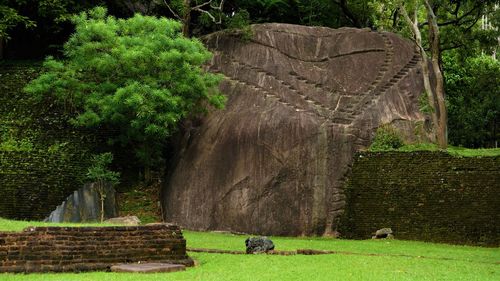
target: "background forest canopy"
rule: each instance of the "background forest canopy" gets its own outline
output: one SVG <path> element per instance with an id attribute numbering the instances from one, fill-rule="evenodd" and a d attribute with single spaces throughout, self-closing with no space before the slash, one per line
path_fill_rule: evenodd
<path id="1" fill-rule="evenodd" d="M 256 0 L 95 0 L 0 0 L 0 56 L 9 59 L 39 59 L 48 55 L 61 56 L 64 44 L 75 29 L 70 20 L 73 15 L 97 6 L 107 6 L 109 14 L 119 18 L 128 18 L 137 13 L 179 20 L 184 26 L 183 33 L 188 36 L 199 37 L 212 32 L 228 28 L 242 28 L 254 23 L 277 22 L 316 26 L 369 28 L 374 30 L 396 32 L 408 38 L 413 36 L 398 7 L 401 3 L 409 9 L 422 0 Z M 496 55 L 500 48 L 500 15 L 499 0 L 430 0 L 439 25 L 440 37 L 440 65 L 444 74 L 446 99 L 448 110 L 448 131 L 450 144 L 471 147 L 496 147 L 500 138 L 498 125 L 500 113 L 500 64 Z M 424 9 L 418 12 L 419 24 L 423 39 L 423 47 L 428 50 L 428 25 Z"/>

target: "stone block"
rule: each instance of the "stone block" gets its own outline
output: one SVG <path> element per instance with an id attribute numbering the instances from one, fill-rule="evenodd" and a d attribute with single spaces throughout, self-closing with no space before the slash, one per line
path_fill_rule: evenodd
<path id="1" fill-rule="evenodd" d="M 143 273 L 158 273 L 163 272 L 161 273 L 169 272 L 184 271 L 186 267 L 185 265 L 176 264 L 158 263 L 136 263 L 132 264 L 119 264 L 111 266 L 111 272 L 120 272 Z"/>

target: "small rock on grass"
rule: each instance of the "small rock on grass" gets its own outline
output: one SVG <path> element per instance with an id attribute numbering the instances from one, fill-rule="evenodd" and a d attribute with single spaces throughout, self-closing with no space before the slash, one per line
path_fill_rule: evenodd
<path id="1" fill-rule="evenodd" d="M 375 236 L 372 236 L 372 239 L 393 239 L 394 237 L 393 232 L 391 228 L 383 228 L 376 231 Z"/>
<path id="2" fill-rule="evenodd" d="M 106 223 L 123 225 L 132 226 L 136 226 L 140 224 L 141 223 L 140 219 L 136 216 L 126 216 L 122 217 L 117 217 L 108 219 L 104 221 Z"/>
<path id="3" fill-rule="evenodd" d="M 272 250 L 274 250 L 274 246 L 275 247 L 273 243 L 269 238 L 265 237 L 250 237 L 252 238 L 247 238 L 245 242 L 246 248 L 246 253 L 249 254 L 262 253 L 266 253 Z"/>

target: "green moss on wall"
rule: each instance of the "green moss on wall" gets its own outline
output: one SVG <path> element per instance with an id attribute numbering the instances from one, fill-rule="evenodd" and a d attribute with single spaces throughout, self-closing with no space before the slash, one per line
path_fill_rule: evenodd
<path id="1" fill-rule="evenodd" d="M 486 157 L 462 158 L 439 152 L 425 152 L 397 152 L 361 153 L 356 155 L 349 180 L 346 186 L 347 206 L 339 230 L 345 238 L 368 239 L 378 229 L 386 227 L 393 228 L 396 238 L 414 240 L 465 244 L 500 245 L 500 156 Z"/>
<path id="2" fill-rule="evenodd" d="M 68 124 L 68 118 L 64 113 L 63 109 L 55 107 L 47 101 L 40 102 L 33 99 L 22 91 L 27 82 L 36 77 L 40 68 L 38 64 L 17 64 L 1 63 L 0 68 L 0 217 L 19 219 L 41 219 L 45 217 L 72 192 L 81 187 L 87 170 L 90 153 L 95 147 L 97 138 L 93 131 L 77 130 Z"/>
<path id="3" fill-rule="evenodd" d="M 3 217 L 17 219 L 44 219 L 59 204 L 70 194 L 75 190 L 81 187 L 84 181 L 84 177 L 87 163 L 81 160 L 79 155 L 66 155 L 62 156 L 57 154 L 36 152 L 0 152 L 0 216 Z"/>

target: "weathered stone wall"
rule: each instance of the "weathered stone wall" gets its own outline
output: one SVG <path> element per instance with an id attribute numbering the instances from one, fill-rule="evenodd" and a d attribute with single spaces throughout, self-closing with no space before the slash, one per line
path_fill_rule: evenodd
<path id="1" fill-rule="evenodd" d="M 214 229 L 271 235 L 335 235 L 339 218 L 344 209 L 343 179 L 355 152 L 369 145 L 377 127 L 385 123 L 397 124 L 405 135 L 413 136 L 415 123 L 424 123 L 425 117 L 418 111 L 418 97 L 424 90 L 418 62 L 420 58 L 412 43 L 394 34 L 349 28 L 336 29 L 279 24 L 252 25 L 253 37 L 246 38 L 230 32 L 215 33 L 205 38 L 205 44 L 216 55 L 207 67 L 210 71 L 221 73 L 225 78 L 220 89 L 229 98 L 225 109 L 210 114 L 200 127 L 188 132 L 177 163 L 166 181 L 162 197 L 165 219 L 192 229 Z"/>
<path id="2" fill-rule="evenodd" d="M 395 233 L 395 238 L 402 239 L 467 244 L 491 245 L 496 246 L 500 245 L 500 157 L 465 158 L 452 156 L 441 152 L 414 152 L 410 153 L 384 152 L 382 153 L 361 153 L 356 155 L 346 189 L 347 201 L 345 214 L 342 220 L 340 232 L 344 238 L 367 239 L 379 228 L 390 227 Z"/>
<path id="3" fill-rule="evenodd" d="M 113 264 L 122 263 L 145 262 L 160 262 L 190 265 L 194 262 L 186 255 L 186 242 L 179 228 L 174 225 L 160 224 L 145 226 L 90 227 L 36 227 L 28 228 L 21 232 L 0 232 L 0 272 L 73 272 L 99 270 L 108 270 Z"/>

